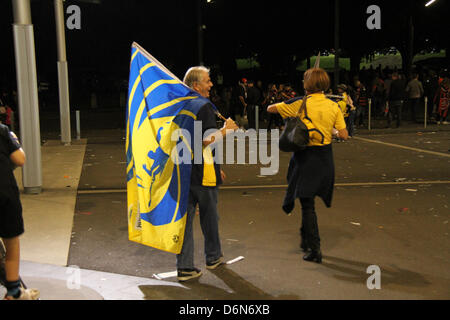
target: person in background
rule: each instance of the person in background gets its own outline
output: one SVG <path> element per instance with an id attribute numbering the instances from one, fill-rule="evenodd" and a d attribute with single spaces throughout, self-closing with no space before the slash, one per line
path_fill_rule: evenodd
<path id="1" fill-rule="evenodd" d="M 345 84 L 341 84 L 337 86 L 338 92 L 338 94 L 343 96 L 343 99 L 337 102 L 343 114 L 346 125 L 348 132 L 349 138 L 353 137 L 354 125 L 354 120 L 356 109 L 350 96 L 347 92 L 348 88 Z"/>
<path id="2" fill-rule="evenodd" d="M 6 249 L 5 263 L 6 279 L 6 286 L 7 292 L 4 298 L 6 300 L 37 300 L 40 294 L 38 289 L 24 289 L 21 285 L 19 273 L 20 259 L 20 243 L 19 236 L 24 233 L 24 227 L 19 190 L 13 173 L 14 167 L 25 165 L 25 154 L 16 135 L 12 132 L 4 125 L 0 124 L 0 226 L 0 234 Z"/>
<path id="3" fill-rule="evenodd" d="M 380 115 L 384 112 L 385 98 L 385 84 L 383 80 L 379 74 L 378 74 L 375 79 L 372 88 L 372 95 L 373 103 L 372 103 L 375 114 L 380 114 Z"/>
<path id="4" fill-rule="evenodd" d="M 261 99 L 261 95 L 259 90 L 254 86 L 254 81 L 250 79 L 247 83 L 247 109 L 248 125 L 248 129 L 255 129 L 256 127 L 256 117 L 255 113 L 256 111 L 256 107 L 260 101 Z"/>
<path id="5" fill-rule="evenodd" d="M 284 87 L 282 94 L 283 100 L 288 100 L 293 98 L 296 97 L 297 94 L 296 93 L 292 88 L 293 87 L 289 84 L 285 84 Z"/>
<path id="6" fill-rule="evenodd" d="M 405 98 L 405 86 L 404 81 L 400 78 L 398 73 L 394 72 L 392 75 L 392 81 L 390 85 L 390 88 L 388 96 L 388 107 L 387 124 L 387 128 L 390 128 L 391 122 L 395 117 L 396 120 L 396 128 L 400 127 L 401 123 L 402 115 L 402 108 L 403 102 Z"/>
<path id="7" fill-rule="evenodd" d="M 14 119 L 14 113 L 12 107 L 15 103 L 10 98 L 6 90 L 3 90 L 0 94 L 0 122 L 4 124 L 11 130 L 13 125 Z"/>
<path id="8" fill-rule="evenodd" d="M 239 117 L 240 118 L 236 117 L 237 121 L 241 124 L 241 129 L 244 129 L 243 128 L 242 124 L 247 116 L 247 80 L 246 78 L 242 78 L 242 79 L 238 84 L 238 102 L 239 108 L 238 106 L 239 114 L 238 112 Z"/>
<path id="9" fill-rule="evenodd" d="M 284 84 L 279 84 L 277 92 L 277 101 L 280 102 L 284 101 L 288 99 L 289 99 L 289 98 L 283 95 L 285 86 Z"/>
<path id="10" fill-rule="evenodd" d="M 265 99 L 263 103 L 267 111 L 267 106 L 274 104 L 277 102 L 278 92 L 277 88 L 275 84 L 270 84 L 272 85 L 269 85 L 268 91 Z M 273 122 L 275 126 L 275 127 L 279 129 L 282 125 L 282 121 L 281 116 L 277 113 L 272 113 L 266 112 L 268 113 L 268 117 L 269 119 L 267 128 L 270 132 L 272 125 Z"/>
<path id="11" fill-rule="evenodd" d="M 0 124 L 5 124 L 7 118 L 7 114 L 6 107 L 5 107 L 0 104 Z"/>
<path id="12" fill-rule="evenodd" d="M 355 97 L 354 102 L 356 107 L 355 124 L 356 126 L 356 121 L 360 127 L 364 126 L 364 118 L 365 120 L 367 116 L 368 102 L 367 91 L 365 87 L 361 82 L 359 79 L 355 79 L 354 86 L 354 91 Z"/>
<path id="13" fill-rule="evenodd" d="M 417 73 L 413 73 L 412 78 L 412 79 L 408 84 L 405 90 L 408 95 L 408 98 L 411 116 L 411 121 L 418 123 L 417 118 L 416 118 L 418 106 L 420 102 L 420 100 L 424 94 L 424 90 L 421 82 L 418 80 L 419 76 Z"/>
<path id="14" fill-rule="evenodd" d="M 434 100 L 434 102 L 437 106 L 437 112 L 438 116 L 437 123 L 438 125 L 443 124 L 448 124 L 447 119 L 450 100 L 450 81 L 449 77 L 445 77 L 440 83 L 439 87 L 436 93 Z"/>

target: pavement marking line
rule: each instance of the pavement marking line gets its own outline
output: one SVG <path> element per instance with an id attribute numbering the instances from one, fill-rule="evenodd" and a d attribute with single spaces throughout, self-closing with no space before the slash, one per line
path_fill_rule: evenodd
<path id="1" fill-rule="evenodd" d="M 411 181 L 391 182 L 378 182 L 358 183 L 335 183 L 335 186 L 379 186 L 388 185 L 386 186 L 393 185 L 419 185 L 440 184 L 450 184 L 450 180 L 445 180 L 443 181 Z"/>
<path id="2" fill-rule="evenodd" d="M 450 180 L 446 180 L 444 181 L 417 181 L 385 182 L 367 182 L 345 183 L 336 183 L 333 185 L 339 187 L 352 186 L 372 186 L 395 185 L 410 185 L 443 184 L 450 184 Z M 289 186 L 287 185 L 261 185 L 239 186 L 224 186 L 220 187 L 221 190 L 246 189 L 254 189 L 277 188 L 286 188 Z"/>
<path id="3" fill-rule="evenodd" d="M 366 182 L 344 183 L 336 183 L 333 185 L 337 187 L 370 186 L 380 186 L 403 185 L 422 185 L 445 184 L 450 184 L 450 180 L 444 180 L 442 181 L 438 180 L 436 181 L 412 181 L 390 182 Z M 253 185 L 231 186 L 223 186 L 219 188 L 222 190 L 229 190 L 252 189 L 259 189 L 282 188 L 288 188 L 288 184 L 284 185 Z M 128 191 L 125 189 L 102 189 L 98 190 L 78 190 L 78 194 L 96 194 L 119 193 L 125 193 Z"/>
<path id="4" fill-rule="evenodd" d="M 434 155 L 448 157 L 450 158 L 450 154 L 432 151 L 405 146 L 391 143 L 384 142 L 379 140 L 375 140 L 364 138 L 358 137 L 354 137 L 354 139 L 355 139 L 367 142 L 381 144 L 388 146 L 404 149 L 417 152 L 426 153 Z"/>
<path id="5" fill-rule="evenodd" d="M 97 194 L 114 193 L 127 193 L 127 190 L 125 189 L 94 189 L 90 190 L 78 190 L 78 194 Z"/>

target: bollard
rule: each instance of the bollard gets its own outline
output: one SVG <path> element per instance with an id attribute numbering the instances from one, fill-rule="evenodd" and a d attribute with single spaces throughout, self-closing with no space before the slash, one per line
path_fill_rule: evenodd
<path id="1" fill-rule="evenodd" d="M 256 132 L 258 132 L 259 126 L 259 107 L 257 104 L 255 107 L 255 126 Z"/>
<path id="2" fill-rule="evenodd" d="M 368 130 L 371 130 L 371 103 L 372 101 L 369 97 L 368 102 Z"/>
<path id="3" fill-rule="evenodd" d="M 80 138 L 80 111 L 78 110 L 76 110 L 76 128 L 77 140 L 80 140 L 81 136 Z"/>
<path id="4" fill-rule="evenodd" d="M 428 102 L 428 98 L 429 97 L 425 96 L 424 101 L 424 128 L 427 128 L 427 110 Z"/>

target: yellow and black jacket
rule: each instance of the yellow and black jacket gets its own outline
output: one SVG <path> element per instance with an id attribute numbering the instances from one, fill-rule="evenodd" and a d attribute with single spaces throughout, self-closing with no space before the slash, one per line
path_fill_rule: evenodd
<path id="1" fill-rule="evenodd" d="M 330 144 L 332 141 L 332 131 L 333 127 L 339 130 L 345 129 L 346 127 L 343 115 L 337 103 L 328 98 L 322 93 L 316 93 L 307 96 L 307 104 L 306 113 L 302 112 L 300 118 L 306 125 L 310 131 L 310 141 L 308 146 L 322 146 Z M 278 113 L 284 118 L 297 116 L 304 97 L 302 98 L 296 98 L 277 104 Z"/>
<path id="2" fill-rule="evenodd" d="M 327 207 L 331 207 L 334 185 L 334 164 L 332 148 L 332 129 L 335 128 L 339 130 L 345 129 L 346 127 L 343 115 L 337 103 L 328 98 L 322 93 L 307 95 L 306 113 L 302 112 L 299 117 L 307 126 L 310 131 L 310 141 L 306 149 L 293 154 L 289 164 L 287 179 L 288 185 L 282 207 L 287 214 L 293 211 L 296 198 L 313 198 L 317 196 L 321 197 Z M 299 116 L 297 115 L 302 104 L 302 98 L 296 98 L 277 105 L 277 110 L 283 118 Z"/>

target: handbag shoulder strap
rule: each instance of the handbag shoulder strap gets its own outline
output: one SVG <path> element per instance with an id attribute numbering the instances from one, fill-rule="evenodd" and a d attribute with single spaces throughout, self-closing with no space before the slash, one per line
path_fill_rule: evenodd
<path id="1" fill-rule="evenodd" d="M 308 97 L 305 95 L 302 101 L 302 104 L 299 109 L 298 114 L 300 116 L 302 111 L 304 110 L 305 115 L 305 119 L 306 119 L 312 124 L 314 128 L 308 130 L 310 131 L 314 131 L 318 132 L 321 136 L 322 137 L 321 141 L 322 145 L 324 141 L 324 136 L 322 132 L 319 130 L 317 128 L 313 122 L 308 116 L 306 104 L 306 101 Z"/>
<path id="2" fill-rule="evenodd" d="M 305 95 L 302 100 L 302 103 L 300 107 L 298 112 L 298 116 L 301 116 L 302 111 L 305 111 L 305 117 L 307 117 L 308 118 L 306 105 L 307 95 Z"/>

